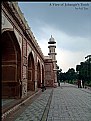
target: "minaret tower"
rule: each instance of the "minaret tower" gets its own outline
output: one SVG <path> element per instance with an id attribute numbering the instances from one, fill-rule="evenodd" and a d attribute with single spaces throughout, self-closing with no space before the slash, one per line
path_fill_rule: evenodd
<path id="1" fill-rule="evenodd" d="M 55 40 L 52 36 L 51 34 L 51 38 L 49 40 L 48 45 L 49 43 L 48 49 L 49 47 L 49 53 L 48 54 L 51 59 L 52 57 L 54 68 L 54 76 L 55 78 L 54 83 L 58 82 L 57 81 L 57 68 L 56 64 L 57 62 L 56 57 L 57 53 L 55 51 L 56 45 L 54 44 L 56 44 Z"/>

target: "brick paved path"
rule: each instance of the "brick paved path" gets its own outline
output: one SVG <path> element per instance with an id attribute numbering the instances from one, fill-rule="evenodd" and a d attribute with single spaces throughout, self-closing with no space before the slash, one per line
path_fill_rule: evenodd
<path id="1" fill-rule="evenodd" d="M 41 94 L 34 102 L 25 109 L 22 113 L 17 116 L 19 117 L 15 117 L 9 121 L 91 121 L 91 91 L 90 91 L 87 89 L 79 89 L 72 85 L 66 84 L 61 84 L 61 87 L 59 87 L 52 89 L 48 89 Z"/>

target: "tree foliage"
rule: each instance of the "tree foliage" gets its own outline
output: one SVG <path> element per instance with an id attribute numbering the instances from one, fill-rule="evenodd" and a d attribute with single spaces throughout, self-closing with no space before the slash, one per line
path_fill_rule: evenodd
<path id="1" fill-rule="evenodd" d="M 78 75 L 78 79 L 81 79 L 85 81 L 85 83 L 90 84 L 91 86 L 91 55 L 87 55 L 89 56 L 85 57 L 86 61 L 79 63 L 81 64 L 76 66 L 76 70 Z"/>
<path id="2" fill-rule="evenodd" d="M 81 79 L 85 81 L 85 83 L 87 83 L 90 87 L 91 85 L 91 55 L 87 55 L 89 56 L 85 57 L 86 61 L 82 62 L 80 62 L 80 65 L 76 65 L 76 72 L 74 68 L 69 68 L 68 71 L 63 73 L 61 68 L 60 70 L 58 65 L 57 68 L 58 69 L 57 72 L 57 80 L 60 81 L 58 80 L 62 81 L 60 82 L 65 81 L 69 83 L 76 83 L 76 82 L 79 78 L 81 81 Z"/>
<path id="3" fill-rule="evenodd" d="M 63 69 L 61 69 L 57 71 L 57 79 L 61 81 L 62 82 L 63 81 L 64 82 L 65 81 L 73 83 L 74 80 L 76 80 L 77 74 L 78 73 L 76 73 L 74 68 L 69 68 L 68 71 L 63 73 L 62 70 Z"/>

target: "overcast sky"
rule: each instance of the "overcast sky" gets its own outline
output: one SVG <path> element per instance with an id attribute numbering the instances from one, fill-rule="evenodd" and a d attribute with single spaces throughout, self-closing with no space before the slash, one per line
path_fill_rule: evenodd
<path id="1" fill-rule="evenodd" d="M 56 50 L 57 54 L 56 57 L 58 66 L 62 69 L 62 72 L 64 72 L 68 71 L 69 68 L 73 68 L 76 69 L 76 65 L 79 64 L 80 64 L 81 61 L 85 61 L 85 56 L 89 55 L 90 54 L 91 56 L 91 2 L 18 2 L 18 4 L 21 10 L 31 29 L 34 34 L 34 35 L 38 42 L 44 55 L 47 56 L 49 51 L 48 46 L 48 42 L 51 36 L 52 35 L 56 42 Z"/>

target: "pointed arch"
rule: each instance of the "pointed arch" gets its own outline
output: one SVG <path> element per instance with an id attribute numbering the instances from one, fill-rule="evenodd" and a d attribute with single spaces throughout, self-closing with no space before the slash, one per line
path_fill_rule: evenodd
<path id="1" fill-rule="evenodd" d="M 44 82 L 44 66 L 42 64 L 42 85 L 44 86 L 45 85 Z"/>
<path id="2" fill-rule="evenodd" d="M 38 60 L 37 69 L 37 87 L 40 88 L 41 86 L 41 71 L 40 62 Z"/>
<path id="3" fill-rule="evenodd" d="M 31 91 L 35 90 L 35 80 L 34 82 L 35 78 L 35 69 L 34 60 L 32 52 L 31 51 L 28 57 L 28 78 L 27 89 L 28 91 L 33 90 Z"/>
<path id="4" fill-rule="evenodd" d="M 21 52 L 19 44 L 17 39 L 14 33 L 14 31 L 11 31 L 7 30 L 9 31 L 4 31 L 1 36 L 2 36 L 1 42 L 2 54 L 2 96 L 8 98 L 12 98 L 13 96 L 13 98 L 21 96 L 20 95 L 19 82 L 21 79 Z"/>

